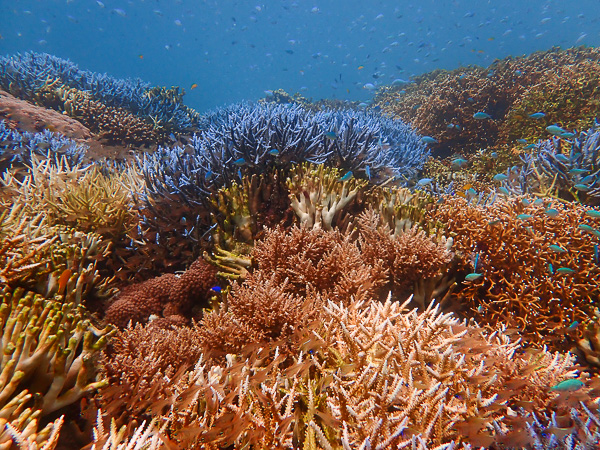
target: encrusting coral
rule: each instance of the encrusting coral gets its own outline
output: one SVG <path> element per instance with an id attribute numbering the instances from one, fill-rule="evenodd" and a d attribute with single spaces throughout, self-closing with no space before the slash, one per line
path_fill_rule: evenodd
<path id="1" fill-rule="evenodd" d="M 167 324 L 186 324 L 193 315 L 201 314 L 197 308 L 207 307 L 211 288 L 217 284 L 216 269 L 201 258 L 199 258 L 182 275 L 167 274 L 128 286 L 122 291 L 110 305 L 106 311 L 106 321 L 124 328 L 130 321 L 135 323 L 148 321 L 153 314 Z"/>

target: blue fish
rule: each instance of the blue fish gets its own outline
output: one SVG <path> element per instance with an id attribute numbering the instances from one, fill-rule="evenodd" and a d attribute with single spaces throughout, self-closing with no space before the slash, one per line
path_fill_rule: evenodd
<path id="1" fill-rule="evenodd" d="M 279 155 L 279 151 L 276 149 L 272 149 L 268 151 L 269 154 L 273 156 L 277 156 Z"/>
<path id="2" fill-rule="evenodd" d="M 421 140 L 422 142 L 428 144 L 435 144 L 439 142 L 438 140 L 430 136 L 425 136 L 421 138 Z"/>
<path id="3" fill-rule="evenodd" d="M 371 178 L 371 174 L 369 165 L 366 165 L 365 168 L 365 173 L 370 181 Z"/>
<path id="4" fill-rule="evenodd" d="M 599 246 L 600 245 L 596 244 L 594 246 L 594 257 L 596 264 L 598 264 L 600 259 L 600 255 Z"/>
<path id="5" fill-rule="evenodd" d="M 476 112 L 473 116 L 474 119 L 481 120 L 491 119 L 492 117 L 488 114 L 484 112 Z M 564 129 L 563 132 L 565 131 Z"/>
<path id="6" fill-rule="evenodd" d="M 586 171 L 588 170 L 584 169 L 575 168 L 568 171 L 568 173 L 572 175 L 578 175 L 588 172 Z"/>
<path id="7" fill-rule="evenodd" d="M 335 140 L 337 138 L 337 134 L 333 131 L 329 131 L 324 134 L 326 138 L 327 138 L 331 140 Z"/>
<path id="8" fill-rule="evenodd" d="M 563 163 L 567 163 L 570 161 L 568 157 L 564 155 L 559 153 L 559 154 L 554 155 L 555 159 Z"/>
<path id="9" fill-rule="evenodd" d="M 222 290 L 223 289 L 219 286 L 214 286 L 210 289 L 213 290 L 215 292 L 220 293 Z"/>
<path id="10" fill-rule="evenodd" d="M 595 218 L 600 218 L 600 211 L 592 209 L 593 210 L 588 210 L 584 213 L 590 217 Z"/>
<path id="11" fill-rule="evenodd" d="M 535 147 L 535 145 L 536 144 L 532 143 L 524 147 L 524 149 L 531 149 Z"/>
<path id="12" fill-rule="evenodd" d="M 526 199 L 528 198 L 523 198 L 521 201 L 522 205 L 525 206 L 529 206 L 531 204 L 530 200 Z"/>
<path id="13" fill-rule="evenodd" d="M 498 157 L 498 156 L 497 152 L 491 152 L 491 154 L 490 155 L 492 159 L 497 159 Z"/>
<path id="14" fill-rule="evenodd" d="M 564 132 L 559 135 L 559 137 L 564 138 L 566 139 L 571 138 L 575 136 L 575 133 L 571 132 Z"/>
<path id="15" fill-rule="evenodd" d="M 540 206 L 543 205 L 544 201 L 544 199 L 540 198 L 539 198 L 535 200 L 533 204 L 536 206 Z"/>
<path id="16" fill-rule="evenodd" d="M 213 172 L 209 170 L 209 171 L 206 172 L 205 176 L 205 180 L 206 180 L 210 179 L 213 175 Z"/>
<path id="17" fill-rule="evenodd" d="M 551 275 L 555 274 L 554 273 L 554 269 L 552 264 L 550 263 L 548 263 L 548 270 Z"/>
<path id="18" fill-rule="evenodd" d="M 508 177 L 508 176 L 504 174 L 501 173 L 494 176 L 493 179 L 495 181 L 501 182 L 509 178 Z"/>
<path id="19" fill-rule="evenodd" d="M 550 209 L 545 210 L 545 213 L 550 217 L 554 218 L 558 216 L 559 215 L 559 211 L 558 210 L 553 208 L 548 208 Z"/>
<path id="20" fill-rule="evenodd" d="M 501 220 L 497 219 L 498 220 L 493 220 L 489 222 L 488 221 L 488 225 L 493 226 L 497 224 L 501 223 Z"/>
<path id="21" fill-rule="evenodd" d="M 578 327 L 579 323 L 578 321 L 574 321 L 566 328 L 571 331 L 576 329 Z"/>
<path id="22" fill-rule="evenodd" d="M 243 158 L 240 158 L 233 162 L 234 165 L 239 166 L 243 166 L 246 162 L 247 161 Z"/>
<path id="23" fill-rule="evenodd" d="M 453 169 L 459 169 L 465 166 L 468 162 L 468 161 L 462 158 L 458 157 L 452 161 L 452 165 L 451 165 Z"/>
<path id="24" fill-rule="evenodd" d="M 542 118 L 545 117 L 545 113 L 541 112 L 536 112 L 538 113 L 529 114 L 529 117 L 537 120 Z"/>
<path id="25" fill-rule="evenodd" d="M 593 175 L 589 175 L 581 179 L 580 183 L 585 184 L 591 183 L 591 182 L 595 181 L 595 176 Z"/>
<path id="26" fill-rule="evenodd" d="M 503 194 L 507 196 L 510 194 L 507 188 L 502 186 L 500 186 L 499 188 L 498 186 L 498 191 Z"/>
<path id="27" fill-rule="evenodd" d="M 599 231 L 594 228 L 586 224 L 582 224 L 578 225 L 578 228 L 584 231 L 589 232 L 590 232 L 594 233 L 592 232 Z"/>
<path id="28" fill-rule="evenodd" d="M 549 125 L 551 126 L 547 126 L 546 129 L 549 133 L 556 136 L 560 136 L 562 134 L 566 133 L 567 131 L 557 125 Z"/>
<path id="29" fill-rule="evenodd" d="M 585 184 L 584 184 L 578 183 L 580 184 L 575 184 L 574 187 L 576 189 L 583 192 L 588 191 L 592 188 L 591 187 Z"/>
<path id="30" fill-rule="evenodd" d="M 517 218 L 518 219 L 523 220 L 527 220 L 533 217 L 532 215 L 528 214 L 520 214 L 516 216 Z"/>
<path id="31" fill-rule="evenodd" d="M 432 178 L 423 178 L 419 180 L 417 184 L 420 186 L 424 186 L 428 184 L 431 184 L 433 180 Z"/>
<path id="32" fill-rule="evenodd" d="M 342 181 L 346 181 L 352 178 L 353 176 L 353 175 L 352 171 L 349 171 L 341 177 L 340 178 L 339 180 Z"/>
<path id="33" fill-rule="evenodd" d="M 555 252 L 560 253 L 567 253 L 567 250 L 560 246 L 555 244 L 553 244 L 548 247 Z"/>
<path id="34" fill-rule="evenodd" d="M 470 273 L 465 276 L 465 281 L 474 281 L 482 277 L 483 275 L 480 273 Z"/>
<path id="35" fill-rule="evenodd" d="M 576 391 L 580 389 L 586 385 L 579 379 L 569 379 L 560 382 L 551 388 L 550 391 L 567 392 L 571 392 Z"/>
<path id="36" fill-rule="evenodd" d="M 527 140 L 525 139 L 517 139 L 517 142 L 521 144 L 527 144 Z"/>
<path id="37" fill-rule="evenodd" d="M 556 272 L 560 274 L 571 274 L 575 273 L 575 270 L 566 267 L 562 267 L 557 269 Z"/>

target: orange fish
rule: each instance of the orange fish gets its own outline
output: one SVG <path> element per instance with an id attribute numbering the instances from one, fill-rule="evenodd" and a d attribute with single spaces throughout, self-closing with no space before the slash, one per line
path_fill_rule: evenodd
<path id="1" fill-rule="evenodd" d="M 143 60 L 144 59 L 144 55 L 143 54 L 139 54 L 138 57 Z"/>
<path id="2" fill-rule="evenodd" d="M 61 275 L 58 280 L 58 294 L 61 295 L 64 291 L 72 273 L 73 272 L 69 269 L 65 269 Z"/>
<path id="3" fill-rule="evenodd" d="M 198 86 L 198 84 L 194 83 L 191 85 L 191 90 L 196 89 Z"/>
<path id="4" fill-rule="evenodd" d="M 363 67 L 365 66 L 361 65 L 359 67 L 358 65 L 358 70 L 361 70 L 365 68 Z"/>

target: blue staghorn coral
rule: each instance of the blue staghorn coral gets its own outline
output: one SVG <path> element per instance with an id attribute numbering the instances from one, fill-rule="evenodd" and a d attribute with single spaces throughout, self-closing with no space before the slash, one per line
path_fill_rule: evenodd
<path id="1" fill-rule="evenodd" d="M 70 165 L 74 165 L 82 163 L 86 153 L 87 147 L 59 133 L 46 130 L 37 133 L 23 132 L 16 130 L 12 130 L 7 126 L 5 121 L 0 120 L 0 162 L 17 163 L 27 164 L 30 162 L 32 153 L 48 157 L 51 155 L 64 156 Z"/>
<path id="2" fill-rule="evenodd" d="M 108 106 L 126 109 L 137 116 L 151 118 L 156 124 L 167 125 L 177 130 L 186 130 L 192 128 L 197 120 L 196 114 L 182 103 L 183 93 L 179 92 L 178 88 L 170 89 L 153 88 L 141 79 L 118 79 L 105 74 L 79 69 L 78 65 L 68 60 L 44 53 L 28 52 L 23 54 L 0 57 L 0 85 L 15 95 L 30 100 L 51 81 L 59 80 L 60 84 L 89 93 L 94 99 Z"/>
<path id="3" fill-rule="evenodd" d="M 336 167 L 377 184 L 393 177 L 405 180 L 413 179 L 429 156 L 429 152 L 416 133 L 407 124 L 379 115 L 351 110 L 310 112 L 299 106 L 243 103 L 217 110 L 203 117 L 200 122 L 201 130 L 186 147 L 161 148 L 153 154 L 144 156 L 137 161 L 144 175 L 148 194 L 152 196 L 178 195 L 186 202 L 193 202 L 247 174 L 263 173 L 272 167 L 288 168 L 293 164 L 307 161 Z"/>
<path id="4" fill-rule="evenodd" d="M 503 187 L 513 194 L 533 193 L 539 195 L 554 195 L 569 200 L 577 200 L 587 204 L 598 205 L 600 197 L 600 125 L 596 122 L 593 127 L 576 135 L 571 140 L 557 137 L 547 140 L 539 141 L 531 153 L 521 156 L 523 165 L 509 169 L 506 173 L 507 179 L 502 182 Z"/>

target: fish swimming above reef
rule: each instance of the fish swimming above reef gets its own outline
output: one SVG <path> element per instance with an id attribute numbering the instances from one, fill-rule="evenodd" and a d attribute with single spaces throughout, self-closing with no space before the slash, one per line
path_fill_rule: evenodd
<path id="1" fill-rule="evenodd" d="M 473 114 L 473 118 L 479 120 L 484 120 L 493 118 L 488 114 L 484 112 L 477 112 Z"/>

